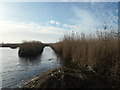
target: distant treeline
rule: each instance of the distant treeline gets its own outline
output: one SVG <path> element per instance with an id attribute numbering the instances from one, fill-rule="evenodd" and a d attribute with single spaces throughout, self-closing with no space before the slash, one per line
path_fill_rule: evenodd
<path id="1" fill-rule="evenodd" d="M 15 44 L 11 43 L 2 43 L 1 42 L 0 47 L 6 47 L 15 48 L 19 47 L 23 44 L 24 44 L 24 42 L 22 43 L 13 43 Z M 42 43 L 46 46 L 49 46 L 50 45 L 55 43 Z M 26 41 L 26 42 L 30 42 L 30 41 Z M 31 42 L 35 42 L 33 41 L 31 41 Z"/>
<path id="2" fill-rule="evenodd" d="M 0 43 L 0 47 L 7 47 L 14 48 L 21 47 L 19 46 L 23 43 L 13 43 L 15 44 L 11 43 L 5 43 L 7 44 L 2 43 L 1 45 Z"/>

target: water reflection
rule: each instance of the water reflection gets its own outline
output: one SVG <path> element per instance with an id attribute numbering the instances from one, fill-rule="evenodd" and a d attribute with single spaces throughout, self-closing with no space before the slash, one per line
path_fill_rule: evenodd
<path id="1" fill-rule="evenodd" d="M 37 66 L 38 65 L 39 66 L 41 62 L 41 55 L 40 55 L 36 57 L 19 57 L 19 64 L 22 66 Z"/>

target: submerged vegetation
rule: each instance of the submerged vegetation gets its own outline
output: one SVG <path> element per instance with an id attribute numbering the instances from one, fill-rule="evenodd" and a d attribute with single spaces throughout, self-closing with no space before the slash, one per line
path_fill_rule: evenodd
<path id="1" fill-rule="evenodd" d="M 118 46 L 119 43 L 118 42 L 120 41 L 118 33 L 112 31 L 110 32 L 98 32 L 95 34 L 85 35 L 84 33 L 80 34 L 76 33 L 77 34 L 72 33 L 72 34 L 65 35 L 63 39 L 59 42 L 51 45 L 51 46 L 55 51 L 64 63 L 65 66 L 68 67 L 80 70 L 82 68 L 89 68 L 93 70 L 104 79 L 112 83 L 113 81 L 113 87 L 119 87 L 120 79 L 120 52 Z M 67 64 L 70 63 L 69 65 Z"/>
<path id="2" fill-rule="evenodd" d="M 41 54 L 44 48 L 44 44 L 38 41 L 31 41 L 27 42 L 23 42 L 19 48 L 19 52 L 18 53 L 20 57 L 31 56 L 37 56 Z"/>

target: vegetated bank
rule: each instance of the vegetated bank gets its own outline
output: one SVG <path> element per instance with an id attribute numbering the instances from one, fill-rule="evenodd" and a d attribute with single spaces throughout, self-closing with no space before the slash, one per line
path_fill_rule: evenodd
<path id="1" fill-rule="evenodd" d="M 76 33 L 69 34 L 64 36 L 62 40 L 60 42 L 48 45 L 57 53 L 59 59 L 61 60 L 64 67 L 60 68 L 53 69 L 40 75 L 36 77 L 24 84 L 22 88 L 41 88 L 45 89 L 50 88 L 61 88 L 59 89 L 68 88 L 120 88 L 119 83 L 120 85 L 120 57 L 119 59 L 120 52 L 118 46 L 120 40 L 119 38 L 119 34 L 113 31 L 109 32 L 98 32 L 95 34 L 85 35 L 84 33 L 80 34 Z"/>
<path id="2" fill-rule="evenodd" d="M 32 89 L 36 88 L 40 88 L 42 90 L 42 89 L 45 90 L 49 88 L 54 88 L 62 90 L 69 88 L 109 88 L 110 86 L 110 84 L 106 84 L 106 82 L 101 80 L 101 78 L 100 78 L 90 71 L 88 70 L 84 71 L 86 70 L 79 70 L 81 71 L 70 69 L 71 68 L 67 68 L 63 67 L 65 68 L 57 68 L 49 70 L 48 71 L 43 73 L 44 74 L 39 75 L 27 82 L 21 87 L 24 88 L 32 88 Z"/>
<path id="3" fill-rule="evenodd" d="M 37 56 L 41 54 L 43 50 L 45 45 L 39 41 L 26 41 L 28 42 L 24 42 L 20 45 L 18 53 L 20 57 L 26 57 L 33 56 Z"/>
<path id="4" fill-rule="evenodd" d="M 64 66 L 74 69 L 79 70 L 82 68 L 88 68 L 90 69 L 98 75 L 105 80 L 110 83 L 112 83 L 112 86 L 110 87 L 119 87 L 120 89 L 119 83 L 120 85 L 120 51 L 118 45 L 119 47 L 120 36 L 118 32 L 110 31 L 104 31 L 102 32 L 96 32 L 96 34 L 85 35 L 84 33 L 80 34 L 76 33 L 76 34 L 74 33 L 66 35 L 64 37 L 61 41 L 55 44 L 51 44 L 51 46 L 61 59 L 64 63 L 63 62 Z"/>

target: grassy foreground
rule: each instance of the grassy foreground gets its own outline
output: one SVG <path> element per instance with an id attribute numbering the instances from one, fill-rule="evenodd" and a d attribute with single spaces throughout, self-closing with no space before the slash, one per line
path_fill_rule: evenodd
<path id="1" fill-rule="evenodd" d="M 93 70 L 104 79 L 108 81 L 109 82 L 113 83 L 112 86 L 113 87 L 119 87 L 120 81 L 120 51 L 118 46 L 120 39 L 120 35 L 119 37 L 118 33 L 112 31 L 110 32 L 98 32 L 95 34 L 89 36 L 84 34 L 85 33 L 79 34 L 74 34 L 74 33 L 69 35 L 65 35 L 63 39 L 59 42 L 55 44 L 52 44 L 51 46 L 61 59 L 66 67 L 75 68 L 73 69 L 79 70 L 82 68 L 89 68 L 92 70 Z"/>
<path id="2" fill-rule="evenodd" d="M 29 42 L 24 42 L 20 45 L 18 54 L 19 54 L 20 57 L 31 56 L 37 56 L 41 54 L 43 50 L 45 45 L 42 43 L 38 41 L 31 41 Z"/>
<path id="3" fill-rule="evenodd" d="M 66 88 L 110 88 L 111 86 L 111 84 L 102 80 L 102 79 L 97 76 L 92 72 L 88 70 L 75 70 L 67 68 L 54 68 L 56 69 L 48 70 L 49 71 L 42 73 L 44 74 L 39 75 L 36 77 L 25 83 L 22 87 L 23 88 L 40 88 L 41 90 L 45 90 L 49 88 L 53 88 L 62 90 L 66 90 Z"/>

